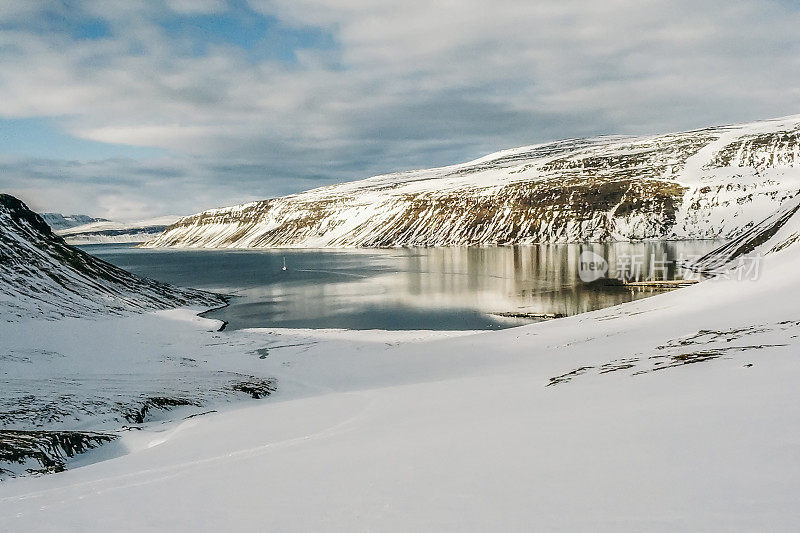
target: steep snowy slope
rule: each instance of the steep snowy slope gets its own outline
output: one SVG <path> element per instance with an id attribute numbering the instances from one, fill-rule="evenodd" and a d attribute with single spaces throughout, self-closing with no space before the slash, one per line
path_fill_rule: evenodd
<path id="1" fill-rule="evenodd" d="M 229 247 L 319 247 L 338 246 L 465 245 L 670 238 L 674 239 L 734 237 L 769 215 L 800 192 L 800 115 L 781 119 L 647 137 L 609 137 L 554 142 L 499 152 L 462 165 L 393 174 L 321 188 L 290 196 L 208 211 L 183 218 L 146 246 Z"/>
<path id="2" fill-rule="evenodd" d="M 783 205 L 774 213 L 747 229 L 734 239 L 720 247 L 699 258 L 687 267 L 696 271 L 711 274 L 722 274 L 739 264 L 739 268 L 744 267 L 744 257 L 754 258 L 771 254 L 787 248 L 800 239 L 800 202 L 793 200 Z"/>
<path id="3" fill-rule="evenodd" d="M 208 307 L 224 303 L 221 296 L 195 290 L 174 288 L 151 280 L 139 278 L 125 271 L 69 246 L 59 237 L 55 235 L 41 217 L 27 208 L 20 200 L 8 195 L 0 194 L 0 318 L 5 321 L 12 321 L 27 317 L 57 318 L 169 308 L 189 305 Z"/>

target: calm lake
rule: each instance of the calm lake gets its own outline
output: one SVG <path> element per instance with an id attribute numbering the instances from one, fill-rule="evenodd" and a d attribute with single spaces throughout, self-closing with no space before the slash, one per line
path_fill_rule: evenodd
<path id="1" fill-rule="evenodd" d="M 578 268 L 581 253 L 590 249 L 607 260 L 611 277 L 625 276 L 635 280 L 684 278 L 684 273 L 673 261 L 699 256 L 719 246 L 721 241 L 664 242 L 552 245 L 504 247 L 313 250 L 282 249 L 260 250 L 189 250 L 139 249 L 129 245 L 110 244 L 81 246 L 85 251 L 139 275 L 182 286 L 188 286 L 236 295 L 229 307 L 211 313 L 206 316 L 228 321 L 231 329 L 258 327 L 379 329 L 399 330 L 416 329 L 456 330 L 505 328 L 534 321 L 530 319 L 502 317 L 498 313 L 558 313 L 571 315 L 658 294 L 663 290 L 589 286 L 580 280 Z M 281 270 L 285 259 L 287 270 Z"/>

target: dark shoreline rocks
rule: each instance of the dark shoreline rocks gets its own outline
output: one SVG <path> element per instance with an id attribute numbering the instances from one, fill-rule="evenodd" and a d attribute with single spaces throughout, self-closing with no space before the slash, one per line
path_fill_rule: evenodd
<path id="1" fill-rule="evenodd" d="M 74 431 L 16 430 L 0 430 L 0 466 L 0 481 L 5 477 L 15 477 L 21 473 L 11 469 L 17 464 L 24 468 L 24 474 L 44 474 L 65 471 L 67 459 L 112 441 L 119 437 L 112 434 L 94 432 Z M 38 464 L 39 468 L 31 468 L 30 462 Z"/>

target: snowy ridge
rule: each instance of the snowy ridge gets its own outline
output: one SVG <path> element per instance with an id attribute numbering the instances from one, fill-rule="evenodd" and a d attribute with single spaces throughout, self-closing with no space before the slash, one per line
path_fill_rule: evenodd
<path id="1" fill-rule="evenodd" d="M 194 290 L 176 288 L 136 276 L 69 246 L 51 231 L 43 219 L 14 197 L 0 194 L 0 317 L 7 322 L 29 317 L 58 318 L 105 314 L 122 314 L 131 312 L 187 306 L 213 307 L 225 301 L 222 296 Z"/>
<path id="2" fill-rule="evenodd" d="M 461 165 L 391 174 L 321 188 L 289 196 L 208 211 L 185 217 L 144 245 L 154 247 L 170 246 L 218 248 L 392 246 L 447 246 L 618 240 L 720 238 L 735 237 L 777 210 L 800 192 L 800 115 L 779 119 L 655 136 L 573 139 L 502 151 Z"/>

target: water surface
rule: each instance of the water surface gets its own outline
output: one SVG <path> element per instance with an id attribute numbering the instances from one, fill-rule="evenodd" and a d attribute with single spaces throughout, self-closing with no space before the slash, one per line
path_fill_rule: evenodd
<path id="1" fill-rule="evenodd" d="M 173 284 L 235 294 L 230 306 L 206 315 L 229 322 L 229 328 L 266 327 L 377 329 L 401 330 L 410 329 L 460 330 L 467 329 L 496 329 L 529 323 L 530 319 L 501 317 L 497 313 L 555 313 L 571 315 L 658 294 L 659 290 L 587 286 L 578 276 L 578 256 L 588 249 L 608 259 L 611 273 L 624 269 L 637 281 L 652 278 L 681 279 L 685 274 L 672 261 L 698 256 L 720 245 L 719 241 L 663 242 L 519 246 L 513 247 L 304 250 L 289 249 L 245 250 L 139 249 L 129 245 L 110 244 L 82 246 L 90 253 L 137 274 Z M 285 258 L 287 271 L 281 270 Z"/>

